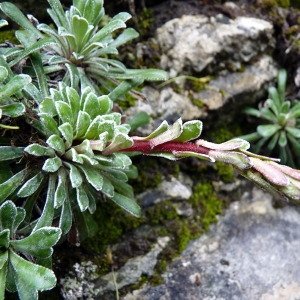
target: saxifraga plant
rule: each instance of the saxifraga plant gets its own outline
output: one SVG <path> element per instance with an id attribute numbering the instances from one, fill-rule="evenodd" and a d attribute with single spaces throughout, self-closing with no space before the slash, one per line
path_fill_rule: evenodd
<path id="1" fill-rule="evenodd" d="M 254 143 L 253 151 L 257 153 L 262 153 L 269 155 L 275 151 L 278 153 L 282 163 L 287 164 L 292 167 L 300 166 L 300 124 L 299 120 L 300 114 L 300 103 L 298 100 L 290 101 L 285 99 L 285 95 L 287 76 L 287 72 L 282 69 L 278 71 L 277 81 L 278 85 L 277 90 L 274 86 L 269 88 L 269 97 L 261 108 L 257 109 L 251 108 L 247 108 L 244 110 L 246 114 L 260 118 L 270 123 L 257 126 L 257 131 L 253 133 L 243 136 L 242 138 Z"/>
<path id="2" fill-rule="evenodd" d="M 129 70 L 109 55 L 118 53 L 116 48 L 136 36 L 136 31 L 126 29 L 114 39 L 115 30 L 125 27 L 125 22 L 130 16 L 122 12 L 102 27 L 98 26 L 104 14 L 102 0 L 75 0 L 71 9 L 64 12 L 59 1 L 49 0 L 50 8 L 49 13 L 58 29 L 54 29 L 44 24 L 34 26 L 14 5 L 8 2 L 1 2 L 1 10 L 24 29 L 15 32 L 20 45 L 0 47 L 0 234 L 0 299 L 4 298 L 5 291 L 18 292 L 20 299 L 38 299 L 38 292 L 53 288 L 57 281 L 51 270 L 52 248 L 60 238 L 67 235 L 73 224 L 77 227 L 80 239 L 90 236 L 96 231 L 91 214 L 96 210 L 98 194 L 113 201 L 134 216 L 140 216 L 140 208 L 134 199 L 133 189 L 126 181 L 137 176 L 137 171 L 129 156 L 141 154 L 157 156 L 172 160 L 192 156 L 212 162 L 221 161 L 233 165 L 238 172 L 272 193 L 278 193 L 286 199 L 300 200 L 300 172 L 283 165 L 278 165 L 277 160 L 247 152 L 250 144 L 242 139 L 234 139 L 221 144 L 215 144 L 199 139 L 202 129 L 202 122 L 198 120 L 183 123 L 180 118 L 171 126 L 165 121 L 147 137 L 130 136 L 130 129 L 144 122 L 144 113 L 124 124 L 121 114 L 113 110 L 113 101 L 122 97 L 134 87 L 146 80 L 163 80 L 168 77 L 163 70 Z M 0 27 L 7 24 L 6 20 L 1 20 Z"/>

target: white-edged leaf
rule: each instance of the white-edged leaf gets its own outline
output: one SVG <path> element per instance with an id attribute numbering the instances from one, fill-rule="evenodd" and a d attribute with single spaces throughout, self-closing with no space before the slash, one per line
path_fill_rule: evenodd
<path id="1" fill-rule="evenodd" d="M 28 196 L 33 194 L 39 187 L 41 184 L 43 180 L 44 176 L 42 172 L 40 172 L 34 176 L 25 183 L 23 184 L 21 188 L 18 192 L 18 197 L 28 197 Z"/>

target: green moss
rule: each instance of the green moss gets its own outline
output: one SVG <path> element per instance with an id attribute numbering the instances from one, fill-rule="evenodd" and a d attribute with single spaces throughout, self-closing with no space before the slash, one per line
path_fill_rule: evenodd
<path id="1" fill-rule="evenodd" d="M 221 162 L 217 162 L 214 164 L 214 168 L 217 172 L 217 174 L 223 182 L 228 183 L 232 182 L 232 181 L 234 177 L 234 170 L 232 166 L 228 164 Z"/>
<path id="2" fill-rule="evenodd" d="M 178 232 L 177 239 L 177 248 L 180 254 L 184 249 L 186 249 L 188 242 L 192 239 L 192 235 L 190 229 L 189 230 L 189 225 L 186 220 L 181 224 L 181 226 Z"/>
<path id="3" fill-rule="evenodd" d="M 151 207 L 147 210 L 147 214 L 149 217 L 149 221 L 152 225 L 165 224 L 163 223 L 170 220 L 174 220 L 178 219 L 178 216 L 175 208 L 172 202 L 168 201 L 164 201 L 164 202 L 159 203 L 152 207 Z"/>
<path id="4" fill-rule="evenodd" d="M 144 217 L 138 218 L 135 217 L 126 213 L 118 206 L 111 201 L 107 201 L 98 205 L 97 209 L 93 215 L 92 214 L 94 220 L 98 225 L 97 234 L 91 238 L 86 240 L 83 245 L 86 248 L 92 249 L 98 253 L 101 254 L 105 253 L 107 247 L 114 244 L 120 239 L 123 234 L 139 226 L 146 221 Z"/>
<path id="5" fill-rule="evenodd" d="M 4 43 L 6 40 L 10 41 L 10 42 L 15 44 L 19 44 L 19 41 L 16 39 L 15 34 L 15 30 L 0 30 L 0 43 Z"/>
<path id="6" fill-rule="evenodd" d="M 148 9 L 145 7 L 144 7 L 141 13 L 137 16 L 138 22 L 138 29 L 141 37 L 142 37 L 148 34 L 149 31 L 154 20 L 153 15 L 153 11 Z"/>
<path id="7" fill-rule="evenodd" d="M 218 198 L 216 193 L 211 183 L 199 183 L 194 189 L 193 195 L 191 196 L 190 201 L 192 205 L 197 211 L 201 211 L 201 216 L 200 221 L 202 225 L 204 231 L 207 231 L 211 223 L 218 221 L 216 216 L 222 212 L 223 205 L 222 201 Z"/>
<path id="8" fill-rule="evenodd" d="M 191 100 L 194 105 L 201 109 L 204 107 L 204 104 L 202 100 L 200 99 L 196 99 L 192 98 Z"/>
<path id="9" fill-rule="evenodd" d="M 290 0 L 262 0 L 258 2 L 265 8 L 268 9 L 278 6 L 284 8 L 289 8 L 290 6 Z"/>

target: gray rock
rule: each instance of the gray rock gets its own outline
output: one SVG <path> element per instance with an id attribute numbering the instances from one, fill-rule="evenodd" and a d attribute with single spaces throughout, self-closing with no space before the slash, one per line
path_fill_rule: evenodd
<path id="1" fill-rule="evenodd" d="M 141 111 L 145 111 L 154 118 L 148 125 L 138 130 L 138 134 L 143 136 L 149 134 L 160 125 L 163 120 L 167 120 L 171 124 L 175 122 L 180 116 L 184 120 L 200 119 L 205 120 L 210 112 L 218 112 L 219 117 L 225 116 L 228 122 L 230 118 L 234 118 L 235 114 L 240 112 L 242 108 L 255 102 L 265 96 L 268 88 L 277 75 L 277 68 L 273 59 L 269 56 L 263 55 L 258 61 L 251 65 L 245 67 L 244 72 L 222 72 L 206 85 L 206 88 L 198 92 L 190 91 L 192 98 L 201 101 L 206 107 L 206 109 L 201 109 L 192 103 L 191 99 L 185 93 L 181 94 L 174 92 L 172 88 L 168 87 L 164 88 L 160 92 L 150 87 L 144 87 L 143 92 L 148 101 L 139 101 L 125 112 L 128 116 L 132 116 Z"/>
<path id="2" fill-rule="evenodd" d="M 191 242 L 181 256 L 170 265 L 164 276 L 164 283 L 156 287 L 146 286 L 142 289 L 127 295 L 123 300 L 197 300 L 201 299 L 210 300 L 247 300 L 251 299 L 270 300 L 284 300 L 299 299 L 300 291 L 300 271 L 299 267 L 300 261 L 299 251 L 300 241 L 300 218 L 299 209 L 293 206 L 287 206 L 282 209 L 274 209 L 271 196 L 254 187 L 252 196 L 246 191 L 240 202 L 234 202 L 224 216 L 220 217 L 219 222 L 210 227 L 209 231 L 197 240 Z"/>
<path id="3" fill-rule="evenodd" d="M 237 62 L 248 62 L 274 45 L 273 32 L 273 27 L 271 23 L 260 19 L 245 17 L 238 17 L 233 21 L 221 15 L 211 18 L 201 15 L 186 15 L 169 21 L 157 30 L 156 34 L 156 38 L 162 50 L 163 54 L 161 61 L 162 68 L 169 71 L 171 77 L 175 77 L 184 70 L 191 70 L 199 73 L 209 66 L 213 70 L 217 71 L 223 68 L 230 67 Z"/>
<path id="4" fill-rule="evenodd" d="M 147 191 L 138 195 L 137 194 L 137 198 L 140 202 L 142 207 L 147 207 L 153 205 L 162 201 L 171 200 L 177 201 L 180 200 L 187 200 L 191 197 L 192 193 L 192 188 L 188 185 L 184 184 L 173 176 L 171 176 L 169 180 L 163 179 L 162 181 L 156 188 L 147 190 Z"/>
<path id="5" fill-rule="evenodd" d="M 96 297 L 101 297 L 104 293 L 117 290 L 116 288 L 120 289 L 128 285 L 134 284 L 139 280 L 142 275 L 153 276 L 153 271 L 155 266 L 157 262 L 157 257 L 159 254 L 168 243 L 170 239 L 169 237 L 160 237 L 155 245 L 154 244 L 150 252 L 143 256 L 139 256 L 128 260 L 124 266 L 117 271 L 108 274 L 96 280 L 95 287 L 98 293 Z"/>

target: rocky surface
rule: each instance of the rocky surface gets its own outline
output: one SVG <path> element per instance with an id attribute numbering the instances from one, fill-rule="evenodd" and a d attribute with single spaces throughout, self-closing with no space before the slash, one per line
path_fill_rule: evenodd
<path id="1" fill-rule="evenodd" d="M 186 15 L 169 21 L 157 30 L 156 34 L 156 38 L 163 53 L 161 64 L 162 68 L 169 71 L 171 78 L 179 75 L 185 70 L 190 70 L 190 72 L 200 72 L 206 69 L 215 72 L 219 70 L 238 68 L 243 63 L 249 62 L 260 54 L 274 48 L 273 28 L 272 24 L 266 21 L 260 19 L 248 17 L 239 17 L 233 20 L 221 14 L 214 17 L 207 17 L 203 15 Z"/>
<path id="2" fill-rule="evenodd" d="M 232 299 L 241 300 L 255 299 L 266 300 L 284 300 L 299 299 L 300 291 L 300 272 L 299 268 L 300 258 L 298 254 L 300 241 L 300 219 L 299 208 L 288 206 L 281 209 L 275 209 L 272 205 L 272 200 L 271 196 L 254 187 L 251 193 L 245 193 L 239 202 L 234 202 L 216 224 L 212 225 L 208 232 L 199 239 L 191 242 L 181 256 L 172 263 L 164 275 L 164 283 L 155 287 L 144 286 L 141 290 L 134 291 L 123 298 L 125 300 L 197 300 L 201 299 L 210 300 Z"/>
<path id="3" fill-rule="evenodd" d="M 228 111 L 232 120 L 238 112 L 247 105 L 254 103 L 266 95 L 267 89 L 277 76 L 277 67 L 272 57 L 264 53 L 274 48 L 273 28 L 272 24 L 264 20 L 247 17 L 241 17 L 231 20 L 222 14 L 211 18 L 201 15 L 192 15 L 174 19 L 157 29 L 155 38 L 161 49 L 161 67 L 169 72 L 178 88 L 174 91 L 174 86 L 166 85 L 160 90 L 147 86 L 142 91 L 148 101 L 139 101 L 125 112 L 128 116 L 132 116 L 141 110 L 146 112 L 154 118 L 150 125 L 140 129 L 139 134 L 150 134 L 164 119 L 173 124 L 180 116 L 183 120 L 204 119 L 212 112 L 218 111 L 218 116 L 226 115 L 226 121 L 231 121 L 228 117 Z M 207 76 L 201 79 L 206 80 L 204 84 L 199 83 L 202 76 L 192 74 L 203 74 L 204 71 Z M 191 79 L 195 87 L 185 88 Z"/>

